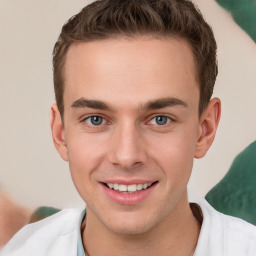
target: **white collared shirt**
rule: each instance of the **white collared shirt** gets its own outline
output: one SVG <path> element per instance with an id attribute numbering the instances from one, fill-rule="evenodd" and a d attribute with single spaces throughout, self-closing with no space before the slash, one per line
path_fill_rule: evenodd
<path id="1" fill-rule="evenodd" d="M 1 253 L 1 256 L 78 256 L 78 248 L 81 252 L 82 241 L 80 232 L 81 222 L 84 216 L 85 211 L 79 210 L 69 209 L 62 211 L 43 220 L 26 226 L 19 231 L 4 248 Z M 240 219 L 222 214 L 213 209 L 205 199 L 196 202 L 200 206 L 203 216 L 203 221 L 197 246 L 194 256 L 256 256 L 256 227 Z"/>

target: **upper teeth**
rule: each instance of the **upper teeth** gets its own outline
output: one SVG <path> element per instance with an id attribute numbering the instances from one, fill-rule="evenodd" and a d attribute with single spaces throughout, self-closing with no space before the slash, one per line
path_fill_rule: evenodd
<path id="1" fill-rule="evenodd" d="M 107 185 L 108 187 L 117 191 L 124 192 L 134 192 L 139 191 L 143 189 L 147 189 L 148 187 L 152 185 L 152 183 L 136 184 L 127 185 L 121 184 L 107 183 Z"/>

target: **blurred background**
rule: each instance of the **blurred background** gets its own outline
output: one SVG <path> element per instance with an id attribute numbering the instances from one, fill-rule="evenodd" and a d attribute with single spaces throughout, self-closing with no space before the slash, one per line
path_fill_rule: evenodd
<path id="1" fill-rule="evenodd" d="M 52 77 L 51 53 L 55 42 L 65 21 L 91 1 L 73 0 L 0 0 L 0 163 L 0 190 L 5 191 L 20 204 L 32 209 L 42 205 L 52 206 L 61 208 L 74 207 L 82 207 L 84 204 L 74 188 L 69 172 L 68 164 L 62 160 L 53 146 L 50 129 L 50 107 L 54 100 L 54 95 Z M 218 45 L 219 73 L 215 88 L 214 96 L 219 97 L 222 102 L 222 116 L 219 128 L 214 142 L 208 153 L 203 159 L 195 160 L 193 172 L 189 185 L 189 194 L 191 198 L 204 196 L 226 173 L 235 156 L 256 138 L 256 45 L 252 38 L 237 25 L 229 13 L 213 0 L 194 0 L 214 31 Z"/>

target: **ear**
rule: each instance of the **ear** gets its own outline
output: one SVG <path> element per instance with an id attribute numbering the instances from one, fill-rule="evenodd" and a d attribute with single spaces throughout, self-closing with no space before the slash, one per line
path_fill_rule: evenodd
<path id="1" fill-rule="evenodd" d="M 53 104 L 51 108 L 51 128 L 53 141 L 56 148 L 63 160 L 68 161 L 67 148 L 67 146 L 65 138 L 65 132 L 63 123 L 61 118 L 60 113 L 56 104 Z"/>
<path id="2" fill-rule="evenodd" d="M 199 135 L 194 156 L 196 158 L 202 158 L 206 153 L 210 147 L 213 142 L 216 133 L 220 118 L 221 112 L 221 103 L 219 99 L 217 98 L 213 98 L 209 103 L 207 107 L 200 117 L 200 120 Z"/>

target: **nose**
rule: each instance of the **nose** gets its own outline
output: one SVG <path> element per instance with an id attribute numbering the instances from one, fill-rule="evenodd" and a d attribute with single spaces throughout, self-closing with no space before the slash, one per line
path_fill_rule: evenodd
<path id="1" fill-rule="evenodd" d="M 136 127 L 136 125 L 127 123 L 125 124 L 121 124 L 117 126 L 112 135 L 110 141 L 109 152 L 108 156 L 111 163 L 124 169 L 134 168 L 141 165 L 145 163 L 146 159 L 146 153 L 144 144 L 142 136 Z"/>

